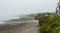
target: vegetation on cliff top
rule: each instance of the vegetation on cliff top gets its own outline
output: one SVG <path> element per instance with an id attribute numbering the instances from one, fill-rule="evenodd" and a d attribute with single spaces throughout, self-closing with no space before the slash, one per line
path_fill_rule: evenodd
<path id="1" fill-rule="evenodd" d="M 39 28 L 38 33 L 60 33 L 60 16 L 57 15 L 51 15 L 50 14 L 47 16 L 44 15 L 45 16 L 39 17 L 43 19 L 45 19 L 45 20 L 43 20 L 44 22 Z M 46 19 L 48 19 L 46 20 Z M 49 20 L 47 21 L 47 20 Z"/>

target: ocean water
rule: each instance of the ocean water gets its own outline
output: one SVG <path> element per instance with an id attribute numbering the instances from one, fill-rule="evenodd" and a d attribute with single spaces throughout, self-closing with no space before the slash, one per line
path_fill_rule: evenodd
<path id="1" fill-rule="evenodd" d="M 0 25 L 5 23 L 7 22 L 0 22 Z"/>
<path id="2" fill-rule="evenodd" d="M 3 23 L 7 23 L 4 21 L 7 21 L 11 19 L 19 19 L 21 17 L 13 16 L 0 16 L 0 25 L 5 24 Z"/>
<path id="3" fill-rule="evenodd" d="M 21 17 L 13 16 L 0 16 L 0 20 L 1 22 L 6 21 L 12 19 L 17 19 Z"/>

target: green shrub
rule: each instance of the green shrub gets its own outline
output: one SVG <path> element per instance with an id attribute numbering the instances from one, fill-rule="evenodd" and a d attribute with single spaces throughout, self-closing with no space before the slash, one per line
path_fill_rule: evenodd
<path id="1" fill-rule="evenodd" d="M 39 28 L 39 33 L 51 33 L 51 29 L 50 26 L 49 26 L 45 24 Z"/>
<path id="2" fill-rule="evenodd" d="M 49 24 L 43 23 L 43 25 L 39 27 L 38 33 L 59 33 L 60 29 L 60 16 L 55 16 L 51 17 L 50 14 L 46 19 L 50 20 L 47 22 L 51 24 Z M 43 20 L 45 17 L 44 15 Z"/>

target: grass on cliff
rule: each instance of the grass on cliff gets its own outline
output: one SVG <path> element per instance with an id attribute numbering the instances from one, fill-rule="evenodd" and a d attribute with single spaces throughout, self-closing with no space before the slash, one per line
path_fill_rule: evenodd
<path id="1" fill-rule="evenodd" d="M 46 16 L 42 16 L 41 18 L 45 20 L 43 20 L 44 22 L 39 28 L 38 33 L 60 33 L 60 16 L 50 15 Z M 46 21 L 47 18 L 48 21 Z"/>

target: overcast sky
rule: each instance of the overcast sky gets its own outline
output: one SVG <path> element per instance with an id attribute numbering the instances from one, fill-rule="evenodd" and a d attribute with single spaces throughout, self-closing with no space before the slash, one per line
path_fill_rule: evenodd
<path id="1" fill-rule="evenodd" d="M 9 17 L 10 16 L 17 15 L 28 14 L 41 12 L 55 12 L 55 8 L 58 1 L 59 0 L 0 0 L 0 18 L 4 18 L 8 16 Z"/>

